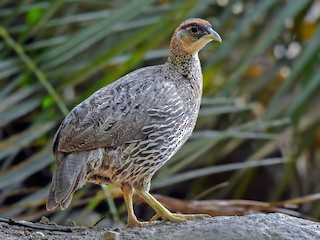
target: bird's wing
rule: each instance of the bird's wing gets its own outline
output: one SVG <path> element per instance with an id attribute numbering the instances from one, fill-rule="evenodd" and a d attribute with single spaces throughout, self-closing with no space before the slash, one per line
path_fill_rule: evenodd
<path id="1" fill-rule="evenodd" d="M 55 154 L 59 152 L 69 152 L 82 151 L 105 147 L 116 147 L 126 142 L 136 140 L 143 140 L 147 136 L 143 133 L 142 128 L 150 123 L 152 120 L 148 112 L 152 106 L 161 106 L 161 99 L 157 93 L 163 92 L 163 86 L 155 84 L 161 82 L 164 78 L 162 74 L 162 69 L 159 65 L 158 67 L 149 67 L 137 70 L 123 77 L 114 83 L 99 90 L 90 97 L 75 107 L 68 115 L 62 123 L 55 136 L 53 149 Z"/>

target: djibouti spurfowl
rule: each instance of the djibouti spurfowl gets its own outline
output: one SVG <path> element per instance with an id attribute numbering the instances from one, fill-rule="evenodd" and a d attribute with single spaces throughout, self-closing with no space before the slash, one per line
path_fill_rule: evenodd
<path id="1" fill-rule="evenodd" d="M 126 75 L 109 85 L 95 92 L 87 99 L 72 109 L 61 124 L 54 137 L 53 150 L 56 161 L 56 168 L 53 174 L 52 183 L 48 198 L 47 209 L 52 210 L 58 207 L 65 210 L 71 202 L 74 192 L 88 182 L 99 184 L 119 183 L 123 192 L 128 214 L 127 227 L 142 226 L 134 214 L 132 197 L 135 193 L 157 212 L 150 222 L 159 218 L 176 222 L 181 222 L 185 220 L 205 217 L 200 214 L 188 215 L 172 213 L 158 202 L 149 192 L 151 179 L 157 170 L 170 159 L 187 140 L 193 131 L 198 115 L 202 93 L 202 75 L 198 52 L 208 43 L 212 41 L 222 42 L 219 34 L 213 30 L 209 22 L 198 18 L 191 18 L 183 22 L 175 31 L 171 40 L 169 57 L 165 64 L 138 69 Z"/>

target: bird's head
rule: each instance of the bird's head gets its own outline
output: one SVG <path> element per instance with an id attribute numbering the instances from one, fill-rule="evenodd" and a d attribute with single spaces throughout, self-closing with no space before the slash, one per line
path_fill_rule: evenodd
<path id="1" fill-rule="evenodd" d="M 195 54 L 209 42 L 214 41 L 222 42 L 221 38 L 217 32 L 212 29 L 211 25 L 208 21 L 198 18 L 192 18 L 184 21 L 176 30 L 173 36 L 171 43 L 171 48 L 179 46 L 180 50 L 184 51 L 189 54 Z"/>

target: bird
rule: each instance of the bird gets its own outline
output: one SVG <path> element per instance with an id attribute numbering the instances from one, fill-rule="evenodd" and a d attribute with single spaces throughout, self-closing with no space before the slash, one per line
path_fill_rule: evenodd
<path id="1" fill-rule="evenodd" d="M 152 177 L 181 147 L 185 143 L 192 133 L 198 117 L 202 95 L 202 72 L 198 52 L 208 43 L 212 41 L 222 42 L 221 38 L 208 21 L 198 18 L 191 18 L 182 22 L 175 31 L 171 39 L 169 56 L 165 64 L 145 67 L 129 73 L 116 81 L 98 90 L 85 100 L 73 108 L 62 122 L 53 139 L 53 153 L 56 161 L 56 165 L 46 206 L 47 210 L 51 211 L 58 207 L 63 210 L 70 205 L 74 192 L 88 182 L 102 185 L 116 183 L 121 187 L 128 214 L 127 227 L 140 227 L 145 224 L 139 221 L 134 212 L 133 203 L 133 196 L 137 195 L 142 199 L 155 211 L 155 215 L 150 219 L 150 223 L 160 219 L 177 222 L 206 217 L 202 214 L 184 214 L 172 213 L 167 209 L 150 194 L 150 186 Z"/>

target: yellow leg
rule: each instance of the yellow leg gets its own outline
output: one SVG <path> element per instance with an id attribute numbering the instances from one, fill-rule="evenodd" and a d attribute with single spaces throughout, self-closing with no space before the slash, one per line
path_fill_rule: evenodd
<path id="1" fill-rule="evenodd" d="M 161 217 L 161 218 L 165 220 L 169 220 L 173 222 L 181 222 L 192 219 L 199 219 L 211 216 L 204 214 L 180 214 L 172 213 L 167 209 L 159 202 L 148 192 L 143 190 L 136 189 L 137 194 L 149 205 L 156 211 L 156 215 L 155 216 L 151 218 L 149 222 L 152 222 Z"/>
<path id="2" fill-rule="evenodd" d="M 142 225 L 142 223 L 138 221 L 134 213 L 133 206 L 132 198 L 133 196 L 133 190 L 131 186 L 127 185 L 123 185 L 122 188 L 123 194 L 124 196 L 124 200 L 126 204 L 128 214 L 128 218 L 127 227 L 137 227 L 135 226 L 141 227 Z"/>

